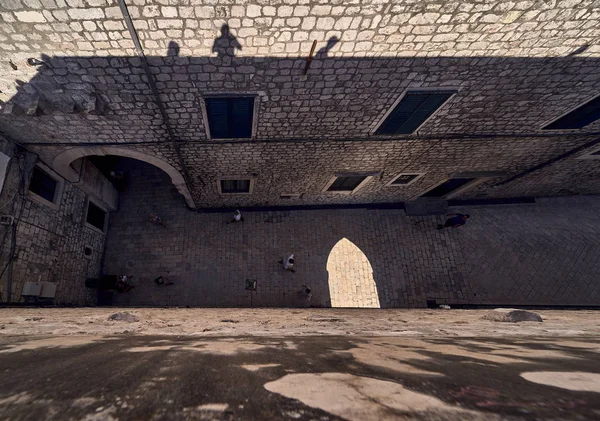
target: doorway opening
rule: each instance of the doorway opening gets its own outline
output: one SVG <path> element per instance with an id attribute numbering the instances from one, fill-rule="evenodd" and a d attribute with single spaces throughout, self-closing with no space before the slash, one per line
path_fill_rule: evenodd
<path id="1" fill-rule="evenodd" d="M 420 197 L 431 198 L 444 198 L 469 184 L 475 181 L 477 178 L 467 177 L 462 177 L 460 178 L 452 178 L 433 188 L 421 195 Z"/>
<path id="2" fill-rule="evenodd" d="M 136 160 L 142 161 L 157 167 L 166 173 L 177 190 L 183 197 L 188 208 L 192 209 L 196 209 L 195 204 L 190 191 L 186 182 L 180 171 L 161 158 L 133 149 L 110 146 L 105 147 L 78 147 L 69 149 L 61 153 L 55 157 L 52 163 L 52 168 L 68 181 L 76 185 L 81 182 L 83 173 L 83 160 L 78 159 L 92 157 L 90 159 L 94 168 L 98 165 L 97 173 L 102 175 L 102 178 L 107 178 L 117 191 L 119 189 L 114 185 L 118 183 L 118 173 L 116 181 L 110 173 L 114 168 L 118 167 L 119 158 L 132 158 Z M 79 168 L 76 164 L 76 161 L 80 163 Z"/>

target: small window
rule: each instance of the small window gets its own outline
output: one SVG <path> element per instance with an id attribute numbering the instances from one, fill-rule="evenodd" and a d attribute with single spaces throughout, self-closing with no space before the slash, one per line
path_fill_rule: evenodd
<path id="1" fill-rule="evenodd" d="M 47 173 L 40 168 L 36 166 L 34 167 L 29 187 L 29 191 L 46 200 L 54 204 L 57 197 L 57 192 L 58 182 L 52 177 Z"/>
<path id="2" fill-rule="evenodd" d="M 426 192 L 419 197 L 441 198 L 446 197 L 476 180 L 476 178 L 468 177 L 458 177 L 449 179 Z"/>
<path id="3" fill-rule="evenodd" d="M 92 226 L 102 231 L 104 231 L 106 219 L 106 212 L 92 202 L 88 200 L 88 207 L 87 211 L 86 222 Z"/>
<path id="4" fill-rule="evenodd" d="M 204 98 L 205 101 L 210 137 L 214 139 L 251 138 L 252 134 L 254 107 L 255 97 L 232 97 L 228 98 L 220 97 Z"/>
<path id="5" fill-rule="evenodd" d="M 379 175 L 378 171 L 368 173 L 357 173 L 337 174 L 333 177 L 330 180 L 323 190 L 325 192 L 352 194 L 362 187 L 373 177 Z"/>
<path id="6" fill-rule="evenodd" d="M 329 186 L 328 191 L 352 191 L 356 189 L 366 178 L 366 176 L 341 176 L 336 178 L 336 180 Z"/>
<path id="7" fill-rule="evenodd" d="M 400 174 L 394 178 L 391 182 L 388 183 L 388 186 L 407 186 L 415 182 L 425 174 L 422 173 L 403 173 L 405 174 Z"/>
<path id="8" fill-rule="evenodd" d="M 401 99 L 378 128 L 374 134 L 379 135 L 409 134 L 414 132 L 430 117 L 452 96 L 457 92 L 456 90 L 442 91 L 414 90 L 416 91 L 408 91 Z"/>
<path id="9" fill-rule="evenodd" d="M 600 118 L 600 95 L 579 107 L 542 128 L 545 130 L 557 130 L 580 129 L 592 123 Z"/>
<path id="10" fill-rule="evenodd" d="M 247 194 L 251 193 L 252 183 L 252 179 L 227 179 L 223 180 L 220 180 L 219 187 L 220 185 L 220 194 Z"/>

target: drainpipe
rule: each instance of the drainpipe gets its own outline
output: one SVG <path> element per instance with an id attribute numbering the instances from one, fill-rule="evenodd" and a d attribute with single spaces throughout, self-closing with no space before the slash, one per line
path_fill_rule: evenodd
<path id="1" fill-rule="evenodd" d="M 177 145 L 176 136 L 170 123 L 168 115 L 159 93 L 154 76 L 151 71 L 132 20 L 127 7 L 125 0 L 117 0 L 124 18 L 125 24 L 128 29 L 135 47 L 136 54 L 140 59 L 159 110 L 166 128 L 169 140 L 175 152 L 185 180 L 188 185 L 192 188 L 193 184 L 186 165 L 184 161 L 178 143 Z"/>

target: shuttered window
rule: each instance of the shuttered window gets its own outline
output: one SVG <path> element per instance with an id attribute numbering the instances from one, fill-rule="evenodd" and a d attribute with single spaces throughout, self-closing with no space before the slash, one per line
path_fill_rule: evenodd
<path id="1" fill-rule="evenodd" d="M 106 212 L 96 205 L 90 201 L 88 201 L 88 208 L 86 218 L 86 222 L 91 225 L 103 231 L 105 226 Z"/>
<path id="2" fill-rule="evenodd" d="M 457 91 L 409 91 L 405 95 L 377 130 L 375 134 L 379 135 L 408 134 L 412 133 Z"/>
<path id="3" fill-rule="evenodd" d="M 54 203 L 56 194 L 57 186 L 57 181 L 44 171 L 37 167 L 34 167 L 29 187 L 30 191 L 48 201 Z"/>
<path id="4" fill-rule="evenodd" d="M 418 178 L 422 176 L 422 174 L 399 174 L 389 185 L 396 186 L 406 185 L 410 184 Z"/>
<path id="5" fill-rule="evenodd" d="M 579 129 L 584 127 L 599 119 L 600 119 L 600 95 L 594 99 L 581 106 L 555 121 L 544 127 L 543 130 L 556 130 Z"/>
<path id="6" fill-rule="evenodd" d="M 206 108 L 211 138 L 215 139 L 246 138 L 250 138 L 252 134 L 252 128 L 254 108 L 254 97 L 233 97 L 227 98 L 215 97 L 213 98 L 205 98 Z"/>
<path id="7" fill-rule="evenodd" d="M 356 189 L 368 176 L 338 176 L 333 183 L 329 186 L 328 191 L 352 191 Z"/>
<path id="8" fill-rule="evenodd" d="M 250 188 L 251 180 L 247 179 L 243 180 L 220 180 L 221 186 L 221 193 L 224 194 L 247 193 L 250 193 Z"/>

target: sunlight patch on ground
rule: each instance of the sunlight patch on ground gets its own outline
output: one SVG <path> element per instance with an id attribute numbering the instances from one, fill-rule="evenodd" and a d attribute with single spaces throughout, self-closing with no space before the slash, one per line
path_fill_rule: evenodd
<path id="1" fill-rule="evenodd" d="M 278 367 L 282 364 L 278 364 L 272 363 L 270 364 L 247 364 L 240 366 L 243 368 L 247 370 L 255 372 L 259 370 L 265 368 Z"/>
<path id="2" fill-rule="evenodd" d="M 560 388 L 575 391 L 595 392 L 600 394 L 600 373 L 580 372 L 563 372 L 542 371 L 538 372 L 527 372 L 521 373 L 521 377 L 531 382 Z"/>
<path id="3" fill-rule="evenodd" d="M 380 303 L 377 289 L 373 274 L 373 270 L 368 258 L 357 246 L 346 238 L 343 238 L 332 248 L 327 261 L 328 280 L 332 307 L 347 307 L 380 308 Z"/>
<path id="4" fill-rule="evenodd" d="M 234 355 L 243 352 L 252 352 L 268 347 L 264 345 L 246 341 L 216 340 L 214 341 L 201 341 L 193 342 L 187 345 L 167 345 L 155 346 L 135 347 L 129 348 L 125 351 L 132 352 L 146 352 L 172 350 L 177 351 L 192 351 L 202 353 L 221 355 Z"/>
<path id="5" fill-rule="evenodd" d="M 296 399 L 309 406 L 320 409 L 352 421 L 377 420 L 383 421 L 390 420 L 399 420 L 401 413 L 419 413 L 424 415 L 443 412 L 461 415 L 461 419 L 473 419 L 478 413 L 450 405 L 434 397 L 408 390 L 401 385 L 393 382 L 341 373 L 328 373 L 312 374 L 304 373 L 302 374 L 288 374 L 278 380 L 264 384 L 265 389 L 292 399 Z M 496 419 L 494 416 L 487 419 Z"/>
<path id="6" fill-rule="evenodd" d="M 60 336 L 56 337 L 32 340 L 24 342 L 6 345 L 9 347 L 5 349 L 0 349 L 0 353 L 8 353 L 17 352 L 25 350 L 32 350 L 42 348 L 63 348 L 90 344 L 96 341 L 110 339 L 108 338 L 89 336 Z"/>

